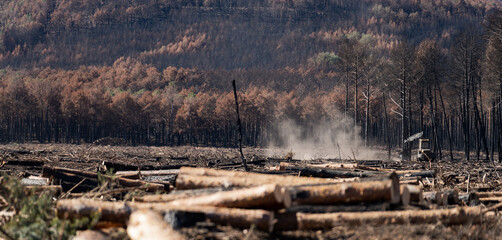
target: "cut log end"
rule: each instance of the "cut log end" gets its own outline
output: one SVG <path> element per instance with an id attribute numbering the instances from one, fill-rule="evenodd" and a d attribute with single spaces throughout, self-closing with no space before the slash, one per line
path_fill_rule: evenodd
<path id="1" fill-rule="evenodd" d="M 406 206 L 410 204 L 410 192 L 407 186 L 408 185 L 402 185 L 400 186 L 401 192 L 401 201 L 402 205 Z"/>
<path id="2" fill-rule="evenodd" d="M 188 239 L 183 235 L 176 231 L 164 221 L 160 213 L 154 211 L 148 210 L 140 210 L 132 213 L 130 217 L 127 229 L 127 233 L 132 240 L 162 239 L 183 240 Z"/>

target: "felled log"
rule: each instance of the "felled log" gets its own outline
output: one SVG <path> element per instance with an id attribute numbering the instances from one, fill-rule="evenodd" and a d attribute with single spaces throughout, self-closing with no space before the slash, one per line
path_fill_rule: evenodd
<path id="1" fill-rule="evenodd" d="M 422 188 L 416 185 L 412 185 L 406 184 L 404 185 L 400 185 L 401 195 L 401 201 L 404 206 L 408 205 L 411 203 L 419 203 L 423 201 L 422 190 Z"/>
<path id="2" fill-rule="evenodd" d="M 37 185 L 33 186 L 25 186 L 25 190 L 26 189 L 36 194 L 45 193 L 52 195 L 52 196 L 56 196 L 62 193 L 62 186 L 60 185 L 52 185 L 40 186 Z"/>
<path id="3" fill-rule="evenodd" d="M 267 184 L 283 184 L 292 185 L 313 184 L 332 183 L 337 182 L 337 180 L 318 178 L 314 178 L 290 176 L 283 176 L 246 172 L 221 170 L 202 168 L 192 168 L 185 167 L 181 168 L 175 183 L 177 189 L 215 188 L 220 187 L 244 187 L 257 186 Z"/>
<path id="4" fill-rule="evenodd" d="M 423 199 L 431 203 L 437 203 L 441 205 L 442 205 L 443 201 L 443 193 L 440 191 L 433 191 L 431 192 L 424 192 L 423 195 Z"/>
<path id="5" fill-rule="evenodd" d="M 372 171 L 381 172 L 391 172 L 394 170 L 392 169 L 385 169 L 377 167 L 374 167 L 362 165 L 359 165 L 355 168 L 362 170 Z"/>
<path id="6" fill-rule="evenodd" d="M 306 164 L 302 165 L 303 167 L 320 168 L 339 169 L 356 169 L 358 165 L 356 164 L 358 163 L 326 163 L 322 164 Z M 285 168 L 297 166 L 296 164 L 287 162 L 280 162 L 279 166 L 279 170 L 283 171 L 288 170 Z"/>
<path id="7" fill-rule="evenodd" d="M 436 172 L 434 170 L 422 171 L 411 170 L 408 170 L 404 171 L 396 171 L 396 172 L 399 176 L 408 177 L 420 177 L 424 178 L 426 177 L 433 178 L 436 176 Z"/>
<path id="8" fill-rule="evenodd" d="M 400 185 L 401 203 L 401 204 L 405 206 L 409 205 L 411 201 L 410 198 L 410 193 L 408 188 L 407 185 Z"/>
<path id="9" fill-rule="evenodd" d="M 198 222 L 203 222 L 207 219 L 204 213 L 196 212 L 190 212 L 175 210 L 170 210 L 172 211 L 167 211 L 164 216 L 164 220 L 168 222 L 170 224 L 172 228 L 176 230 L 180 229 L 184 227 L 191 227 L 195 226 Z"/>
<path id="10" fill-rule="evenodd" d="M 502 202 L 502 197 L 481 197 L 477 200 L 480 200 L 478 201 L 485 204 L 492 203 L 498 203 Z"/>
<path id="11" fill-rule="evenodd" d="M 419 178 L 407 179 L 401 179 L 400 177 L 400 183 L 401 185 L 405 184 L 416 185 L 420 185 L 420 183 L 418 179 Z"/>
<path id="12" fill-rule="evenodd" d="M 39 167 L 44 165 L 44 162 L 40 160 L 28 159 L 9 159 L 3 162 L 4 165 L 9 165 L 22 166 L 26 166 Z"/>
<path id="13" fill-rule="evenodd" d="M 225 188 L 219 187 L 217 188 L 204 188 L 198 189 L 178 190 L 174 190 L 167 194 L 160 194 L 140 196 L 133 197 L 134 201 L 143 202 L 169 202 L 174 200 L 187 198 L 210 194 L 225 191 L 229 191 L 233 188 Z"/>
<path id="14" fill-rule="evenodd" d="M 237 190 L 219 192 L 207 195 L 176 200 L 170 202 L 171 205 L 176 206 L 210 206 L 234 208 L 263 208 L 267 209 L 284 207 L 283 199 L 283 195 L 279 186 L 274 184 L 267 185 L 242 189 L 235 189 Z"/>
<path id="15" fill-rule="evenodd" d="M 160 239 L 183 240 L 188 239 L 187 237 L 180 233 L 176 231 L 165 221 L 160 213 L 150 210 L 140 210 L 132 213 L 129 219 L 127 228 L 127 232 L 131 240 L 141 240 Z"/>
<path id="16" fill-rule="evenodd" d="M 184 167 L 193 166 L 188 164 L 166 165 L 142 165 L 138 166 L 138 165 L 124 163 L 116 162 L 104 161 L 103 163 L 106 167 L 107 171 L 113 169 L 113 171 L 127 171 L 148 170 L 159 170 L 178 169 Z"/>
<path id="17" fill-rule="evenodd" d="M 273 230 L 274 216 L 273 212 L 263 210 L 249 209 L 224 208 L 208 206 L 174 206 L 167 203 L 147 203 L 125 202 L 114 202 L 100 201 L 88 199 L 71 199 L 69 200 L 59 200 L 56 205 L 57 215 L 62 218 L 78 218 L 87 217 L 94 213 L 100 213 L 100 221 L 126 222 L 132 212 L 143 209 L 149 209 L 158 211 L 164 214 L 170 211 L 176 211 L 198 213 L 203 213 L 206 219 L 218 224 L 227 225 L 239 228 L 249 228 L 254 225 L 258 229 L 265 231 L 269 231 Z"/>
<path id="18" fill-rule="evenodd" d="M 463 208 L 431 210 L 416 210 L 394 211 L 362 212 L 351 212 L 315 214 L 305 213 L 296 213 L 296 224 L 290 224 L 290 226 L 281 226 L 282 230 L 278 225 L 275 229 L 279 231 L 290 230 L 299 230 L 330 229 L 337 226 L 347 225 L 352 226 L 372 225 L 375 226 L 386 224 L 432 224 L 441 223 L 449 225 L 456 224 L 474 224 L 481 223 L 484 219 L 481 207 L 465 207 Z M 278 221 L 284 220 L 279 217 Z M 294 222 L 294 220 L 289 219 L 290 222 Z"/>
<path id="19" fill-rule="evenodd" d="M 379 202 L 375 203 L 350 204 L 348 206 L 347 204 L 339 205 L 299 205 L 291 206 L 285 209 L 286 212 L 290 212 L 317 213 L 321 213 L 344 212 L 356 212 L 379 211 L 385 211 L 390 209 L 390 203 L 386 202 Z"/>
<path id="20" fill-rule="evenodd" d="M 378 174 L 365 171 L 347 170 L 335 169 L 330 168 L 326 168 L 307 166 L 298 166 L 293 164 L 287 163 L 282 162 L 280 168 L 282 170 L 299 172 L 300 176 L 314 177 L 325 178 L 352 178 L 357 177 L 361 178 L 366 177 L 372 177 Z"/>
<path id="21" fill-rule="evenodd" d="M 158 170 L 138 171 L 117 171 L 114 175 L 130 179 L 140 179 L 141 177 L 148 176 L 161 176 L 172 175 L 176 175 L 180 172 L 179 171 L 178 169 L 170 169 L 166 170 Z"/>
<path id="22" fill-rule="evenodd" d="M 444 205 L 450 204 L 455 205 L 453 204 L 457 204 L 460 202 L 459 197 L 458 191 L 454 189 L 452 189 L 444 191 L 443 196 L 443 203 L 447 203 Z"/>
<path id="23" fill-rule="evenodd" d="M 28 186 L 39 185 L 37 186 L 47 185 L 49 184 L 49 180 L 48 178 L 32 176 L 27 177 L 29 178 L 25 178 L 21 179 L 21 184 L 27 186 Z"/>
<path id="24" fill-rule="evenodd" d="M 358 165 L 359 166 L 363 166 L 361 165 L 368 166 L 379 166 L 383 164 L 385 162 L 382 160 L 357 160 L 355 161 Z"/>
<path id="25" fill-rule="evenodd" d="M 98 174 L 90 172 L 72 169 L 56 167 L 44 166 L 42 174 L 43 177 L 54 178 L 75 183 L 81 182 L 84 178 L 89 183 L 93 185 L 97 186 Z M 134 187 L 147 186 L 146 191 L 165 191 L 165 186 L 161 184 L 151 183 L 139 180 L 136 180 L 119 177 L 114 177 L 105 175 L 101 175 L 100 177 L 108 180 L 113 181 L 125 187 Z"/>
<path id="26" fill-rule="evenodd" d="M 111 238 L 99 231 L 90 230 L 87 230 L 83 231 L 77 231 L 77 232 L 76 236 L 71 239 L 75 240 L 110 240 Z"/>
<path id="27" fill-rule="evenodd" d="M 399 181 L 396 175 L 394 173 L 391 178 L 391 179 L 379 181 L 345 183 L 343 183 L 314 186 L 307 186 L 289 187 L 285 188 L 284 198 L 283 202 L 287 205 L 289 201 L 294 205 L 302 205 L 300 204 L 313 205 L 340 204 L 355 203 L 369 203 L 374 202 L 387 201 L 393 204 L 398 204 L 400 201 L 400 192 Z"/>
<path id="28" fill-rule="evenodd" d="M 476 192 L 476 194 L 479 198 L 494 197 L 502 197 L 502 192 Z"/>

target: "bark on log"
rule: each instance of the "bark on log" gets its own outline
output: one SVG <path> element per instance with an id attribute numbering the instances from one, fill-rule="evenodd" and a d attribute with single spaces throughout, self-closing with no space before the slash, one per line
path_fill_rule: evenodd
<path id="1" fill-rule="evenodd" d="M 432 210 L 415 210 L 395 211 L 348 213 L 347 212 L 339 213 L 312 214 L 306 213 L 297 213 L 296 217 L 298 229 L 303 230 L 326 229 L 330 229 L 337 226 L 346 225 L 366 225 L 399 224 L 432 224 L 441 223 L 449 225 L 456 224 L 474 224 L 481 223 L 484 219 L 481 207 L 465 207 L 463 208 Z M 282 229 L 277 226 L 276 230 L 280 231 L 289 230 L 294 230 L 295 224 L 290 224 L 292 228 L 286 228 L 289 226 L 281 226 Z"/>
<path id="2" fill-rule="evenodd" d="M 502 192 L 476 192 L 475 194 L 480 198 L 493 197 L 502 197 Z"/>
<path id="3" fill-rule="evenodd" d="M 420 185 L 419 180 L 416 178 L 408 180 L 402 180 L 401 178 L 400 183 L 401 184 L 405 184 L 416 185 Z"/>
<path id="4" fill-rule="evenodd" d="M 41 186 L 50 184 L 49 183 L 49 179 L 47 178 L 42 177 L 30 176 L 31 177 L 21 179 L 21 184 L 27 186 L 31 186 L 36 185 Z"/>
<path id="5" fill-rule="evenodd" d="M 242 189 L 238 189 L 230 191 L 225 191 L 207 195 L 176 200 L 170 202 L 171 205 L 176 206 L 209 206 L 233 208 L 258 208 L 271 209 L 284 207 L 283 200 L 283 195 L 279 186 L 274 184 L 267 185 Z"/>
<path id="6" fill-rule="evenodd" d="M 134 197 L 134 201 L 143 202 L 168 202 L 176 200 L 181 199 L 198 196 L 211 194 L 219 192 L 234 190 L 231 188 L 224 188 L 218 187 L 220 188 L 206 188 L 198 189 L 180 190 L 176 190 L 172 191 L 168 194 L 161 194 L 149 195 Z"/>
<path id="7" fill-rule="evenodd" d="M 100 213 L 100 220 L 107 221 L 124 222 L 128 219 L 130 214 L 134 211 L 142 209 L 149 209 L 165 213 L 172 211 L 176 211 L 198 213 L 203 213 L 207 219 L 215 223 L 225 225 L 241 228 L 249 228 L 253 225 L 259 229 L 265 231 L 272 231 L 274 222 L 274 216 L 273 212 L 263 210 L 247 209 L 224 208 L 208 206 L 174 206 L 167 203 L 147 203 L 125 202 L 114 202 L 100 201 L 88 199 L 71 199 L 69 200 L 59 200 L 56 205 L 57 215 L 63 218 L 80 218 L 89 216 L 94 213 Z"/>
<path id="8" fill-rule="evenodd" d="M 422 192 L 422 188 L 416 185 L 410 185 L 406 184 L 404 185 L 400 185 L 401 191 L 401 201 L 404 206 L 408 205 L 412 203 L 421 203 L 423 200 Z"/>
<path id="9" fill-rule="evenodd" d="M 359 166 L 358 165 L 357 163 L 327 163 L 323 164 L 309 164 L 306 166 L 313 167 L 329 168 L 338 169 L 355 169 Z M 282 166 L 282 163 L 281 164 Z"/>
<path id="10" fill-rule="evenodd" d="M 91 184 L 97 186 L 98 174 L 90 172 L 72 169 L 56 167 L 44 166 L 42 174 L 43 177 L 54 178 L 75 183 L 77 183 L 84 179 Z M 165 186 L 161 184 L 151 183 L 138 180 L 128 179 L 120 177 L 113 177 L 105 175 L 101 175 L 101 177 L 110 181 L 113 181 L 125 187 L 135 187 L 146 186 L 146 191 L 165 191 Z"/>
<path id="11" fill-rule="evenodd" d="M 22 166 L 26 166 L 39 167 L 44 165 L 44 162 L 40 160 L 19 159 L 18 159 L 11 159 L 4 162 L 4 165 L 11 165 Z"/>
<path id="12" fill-rule="evenodd" d="M 309 186 L 289 187 L 285 188 L 284 203 L 292 202 L 295 205 L 305 204 L 310 205 L 342 204 L 345 203 L 359 203 L 363 202 L 367 203 L 374 202 L 387 201 L 393 204 L 398 204 L 400 201 L 400 192 L 399 181 L 396 175 L 394 173 L 392 179 L 380 181 L 346 183 L 315 186 Z"/>
<path id="13" fill-rule="evenodd" d="M 444 191 L 443 196 L 443 203 L 454 205 L 458 204 L 460 202 L 459 197 L 458 191 L 453 189 L 448 190 Z"/>
<path id="14" fill-rule="evenodd" d="M 406 177 L 420 177 L 424 178 L 426 177 L 433 178 L 437 175 L 436 174 L 434 170 L 429 170 L 431 171 L 407 171 L 403 172 L 397 171 L 396 172 L 399 176 Z"/>
<path id="15" fill-rule="evenodd" d="M 282 176 L 247 172 L 231 171 L 202 168 L 190 168 L 182 167 L 176 181 L 176 188 L 179 189 L 214 188 L 219 187 L 247 187 L 268 184 L 300 185 L 305 184 L 313 184 L 332 183 L 337 182 L 337 180 L 318 178 L 299 177 L 291 176 Z"/>
<path id="16" fill-rule="evenodd" d="M 99 231 L 90 230 L 87 230 L 83 231 L 77 231 L 77 232 L 76 236 L 71 239 L 75 240 L 112 240 L 108 236 Z"/>
<path id="17" fill-rule="evenodd" d="M 167 170 L 158 170 L 138 171 L 117 171 L 114 175 L 130 179 L 139 179 L 144 176 L 161 176 L 172 175 L 176 175 L 179 173 L 179 169 L 171 169 Z"/>
<path id="18" fill-rule="evenodd" d="M 128 224 L 127 228 L 127 232 L 131 240 L 152 240 L 156 239 L 161 240 L 161 239 L 184 240 L 189 238 L 180 233 L 176 231 L 165 221 L 160 213 L 150 210 L 139 210 L 131 214 Z"/>
<path id="19" fill-rule="evenodd" d="M 401 204 L 405 206 L 409 205 L 411 200 L 410 199 L 410 192 L 407 186 L 408 185 L 400 185 L 401 203 Z"/>
<path id="20" fill-rule="evenodd" d="M 412 203 L 419 203 L 423 202 L 423 196 L 422 194 L 423 192 L 421 187 L 417 185 L 407 185 L 407 187 L 410 193 L 410 199 Z"/>
<path id="21" fill-rule="evenodd" d="M 325 178 L 352 178 L 357 177 L 361 178 L 368 177 L 373 177 L 377 175 L 377 173 L 365 171 L 347 170 L 327 168 L 312 167 L 306 166 L 297 166 L 292 164 L 286 163 L 281 163 L 280 169 L 288 171 L 295 171 L 300 173 L 300 176 L 314 177 Z"/>
<path id="22" fill-rule="evenodd" d="M 35 194 L 46 193 L 47 193 L 53 196 L 56 196 L 62 193 L 62 186 L 58 185 L 48 185 L 46 186 L 25 186 L 25 190 L 26 189 L 35 193 Z"/>
<path id="23" fill-rule="evenodd" d="M 316 213 L 321 213 L 344 212 L 356 212 L 379 211 L 385 211 L 390 209 L 390 203 L 386 202 L 379 203 L 375 203 L 367 204 L 368 203 L 353 205 L 345 205 L 347 204 L 341 205 L 299 205 L 288 207 L 285 212 L 293 212 Z"/>
<path id="24" fill-rule="evenodd" d="M 432 192 L 425 192 L 421 195 L 423 195 L 423 199 L 431 203 L 436 203 L 441 205 L 443 201 L 443 193 L 440 191 L 434 191 Z"/>
<path id="25" fill-rule="evenodd" d="M 186 167 L 193 166 L 188 164 L 168 165 L 139 165 L 141 166 L 129 164 L 117 162 L 113 162 L 105 161 L 103 164 L 105 165 L 107 170 L 111 170 L 112 169 L 115 171 L 127 171 L 148 170 L 163 170 L 174 169 L 178 169 L 182 167 Z"/>
<path id="26" fill-rule="evenodd" d="M 490 203 L 498 203 L 502 202 L 502 197 L 480 197 L 479 200 L 479 202 L 487 204 Z"/>

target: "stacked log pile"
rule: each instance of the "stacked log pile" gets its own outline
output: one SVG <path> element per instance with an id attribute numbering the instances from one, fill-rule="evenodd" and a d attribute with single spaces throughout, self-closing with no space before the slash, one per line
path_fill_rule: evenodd
<path id="1" fill-rule="evenodd" d="M 405 174 L 413 173 L 412 177 L 419 176 L 431 176 L 431 171 L 397 171 L 390 169 L 365 168 L 366 175 L 341 174 L 344 178 L 326 177 L 325 172 L 336 173 L 358 169 L 357 166 L 350 166 L 352 170 L 340 168 L 321 172 L 325 178 L 284 175 L 185 167 L 179 169 L 173 192 L 168 192 L 160 188 L 158 193 L 135 197 L 132 201 L 105 201 L 86 198 L 62 199 L 57 202 L 57 212 L 59 216 L 67 218 L 80 218 L 99 212 L 101 221 L 114 222 L 126 226 L 130 239 L 149 239 L 154 233 L 158 236 L 168 235 L 181 239 L 187 239 L 177 229 L 194 226 L 199 222 L 209 221 L 217 224 L 246 229 L 253 228 L 266 232 L 276 232 L 296 230 L 317 230 L 328 229 L 338 226 L 348 226 L 362 224 L 376 225 L 425 223 L 430 224 L 475 224 L 493 220 L 496 216 L 481 206 L 469 206 L 460 200 L 459 193 L 455 190 L 428 192 L 423 192 L 423 184 L 415 179 L 413 184 L 408 184 L 410 176 Z M 276 171 L 312 168 L 315 173 L 320 168 L 332 169 L 332 166 L 300 166 L 294 167 L 290 164 L 282 164 Z M 477 196 L 478 201 L 498 201 L 502 195 L 498 192 L 481 194 Z M 55 173 L 71 173 L 68 169 L 46 169 L 44 176 L 64 176 Z M 136 179 L 134 186 L 149 184 Z M 82 174 L 73 173 L 74 175 L 92 177 L 90 173 Z M 117 174 L 123 179 L 128 174 Z M 132 186 L 129 181 L 120 182 Z M 443 209 L 439 206 L 450 206 Z M 137 178 L 132 173 L 131 178 Z M 400 178 L 405 180 L 400 184 Z"/>

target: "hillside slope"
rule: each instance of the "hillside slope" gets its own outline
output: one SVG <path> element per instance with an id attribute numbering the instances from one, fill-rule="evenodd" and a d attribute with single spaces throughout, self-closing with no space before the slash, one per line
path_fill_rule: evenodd
<path id="1" fill-rule="evenodd" d="M 296 67 L 306 64 L 310 58 L 321 52 L 336 51 L 340 38 L 355 32 L 366 34 L 374 39 L 379 50 L 389 50 L 403 37 L 415 44 L 428 37 L 437 38 L 443 47 L 448 47 L 453 36 L 466 26 L 480 24 L 483 18 L 491 9 L 500 5 L 500 1 L 480 0 L 475 1 L 453 0 L 364 0 L 360 1 L 344 0 L 265 0 L 255 1 L 233 0 L 197 0 L 185 1 L 163 0 L 106 1 L 98 0 L 79 1 L 73 0 L 35 0 L 17 1 L 12 0 L 0 2 L 0 67 L 28 68 L 43 67 L 73 69 L 83 65 L 111 65 L 120 57 L 130 57 L 162 69 L 168 66 L 181 67 L 196 67 L 200 69 L 275 69 L 287 67 Z"/>

